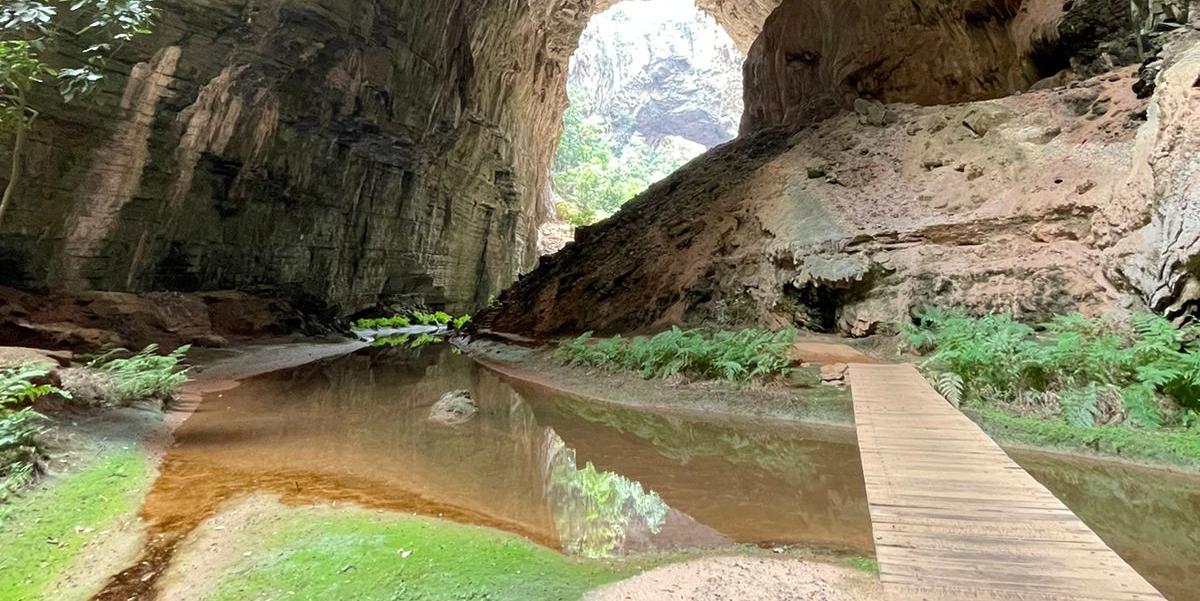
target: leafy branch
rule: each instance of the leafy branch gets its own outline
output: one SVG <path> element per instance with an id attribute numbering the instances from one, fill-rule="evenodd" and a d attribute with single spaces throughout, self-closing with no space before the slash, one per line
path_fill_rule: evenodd
<path id="1" fill-rule="evenodd" d="M 57 80 L 59 98 L 66 104 L 91 94 L 101 82 L 106 61 L 137 36 L 148 34 L 157 13 L 150 0 L 8 0 L 0 10 L 0 31 L 5 39 L 0 42 L 0 134 L 13 137 L 8 181 L 0 201 L 0 225 L 14 196 L 21 177 L 21 163 L 28 135 L 41 112 L 32 104 L 32 90 L 49 79 Z M 76 65 L 57 69 L 42 58 L 49 54 L 67 55 Z M 81 50 L 71 53 L 65 51 L 69 46 L 92 41 Z"/>

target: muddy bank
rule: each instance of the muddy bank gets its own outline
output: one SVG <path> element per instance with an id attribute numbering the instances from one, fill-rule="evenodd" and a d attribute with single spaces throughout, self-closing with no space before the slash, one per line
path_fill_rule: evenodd
<path id="1" fill-rule="evenodd" d="M 818 379 L 794 386 L 784 382 L 741 386 L 723 382 L 675 380 L 648 380 L 632 373 L 565 367 L 551 357 L 549 348 L 531 348 L 476 338 L 462 346 L 472 358 L 488 368 L 529 386 L 540 386 L 560 394 L 574 395 L 587 400 L 658 411 L 704 414 L 732 418 L 774 419 L 805 422 L 817 426 L 827 425 L 836 430 L 847 430 L 852 421 L 853 410 L 848 389 L 843 386 L 821 385 Z"/>

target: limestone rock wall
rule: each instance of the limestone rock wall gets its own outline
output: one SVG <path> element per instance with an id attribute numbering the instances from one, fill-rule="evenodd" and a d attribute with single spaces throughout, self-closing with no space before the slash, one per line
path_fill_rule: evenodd
<path id="1" fill-rule="evenodd" d="M 691 0 L 656 0 L 652 2 L 620 4 L 591 18 L 571 61 L 568 90 L 572 104 L 587 118 L 595 117 L 612 126 L 617 140 L 627 140 L 637 133 L 652 143 L 674 135 L 707 149 L 736 137 L 742 114 L 742 66 L 745 57 L 711 16 L 698 11 Z"/>
<path id="2" fill-rule="evenodd" d="M 766 22 L 763 32 L 750 51 L 746 66 L 746 110 L 741 131 L 748 132 L 776 125 L 802 123 L 825 118 L 863 98 L 885 102 L 906 102 L 931 105 L 1001 97 L 1028 89 L 1035 82 L 1100 54 L 1096 47 L 1107 44 L 1106 69 L 1137 59 L 1129 0 L 1082 0 L 1064 3 L 1059 0 L 785 0 Z"/>

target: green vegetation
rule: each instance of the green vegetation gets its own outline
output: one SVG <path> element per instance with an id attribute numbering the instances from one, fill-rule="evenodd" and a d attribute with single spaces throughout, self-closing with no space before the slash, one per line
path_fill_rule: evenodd
<path id="1" fill-rule="evenodd" d="M 625 543 L 627 526 L 636 522 L 653 534 L 660 532 L 670 509 L 657 493 L 645 490 L 641 484 L 614 472 L 598 470 L 590 462 L 582 469 L 577 468 L 573 449 L 557 456 L 552 466 L 551 480 L 557 492 L 553 497 L 558 504 L 554 513 L 560 541 L 569 553 L 595 559 L 612 557 Z"/>
<path id="2" fill-rule="evenodd" d="M 272 520 L 270 530 L 250 539 L 259 547 L 246 552 L 239 565 L 228 571 L 212 599 L 218 601 L 268 598 L 277 599 L 352 599 L 363 601 L 474 599 L 498 601 L 555 600 L 578 600 L 587 590 L 637 573 L 637 566 L 572 560 L 517 536 L 490 529 L 413 516 L 381 515 L 359 510 L 288 509 L 281 524 Z"/>
<path id="3" fill-rule="evenodd" d="M 640 137 L 621 140 L 606 126 L 583 118 L 584 108 L 572 103 L 564 115 L 564 129 L 552 173 L 555 191 L 561 196 L 557 205 L 560 218 L 578 226 L 590 225 L 616 212 L 621 206 L 652 183 L 670 174 L 692 158 L 693 153 L 667 141 L 653 147 Z"/>
<path id="4" fill-rule="evenodd" d="M 41 439 L 43 416 L 34 411 L 30 405 L 39 398 L 54 393 L 66 394 L 52 386 L 33 384 L 34 380 L 47 376 L 47 370 L 35 367 L 0 368 L 0 502 L 4 501 L 13 493 L 27 485 L 39 469 L 39 465 L 45 457 L 44 445 Z"/>
<path id="5" fill-rule="evenodd" d="M 8 182 L 0 203 L 0 223 L 13 197 L 21 175 L 21 157 L 24 152 L 28 133 L 41 113 L 34 104 L 34 88 L 48 78 L 57 79 L 61 101 L 70 102 L 93 91 L 103 78 L 107 60 L 136 36 L 148 34 L 156 12 L 149 0 L 7 0 L 0 9 L 0 78 L 0 134 L 12 137 L 12 157 Z M 66 66 L 51 65 L 46 57 L 69 62 Z"/>
<path id="6" fill-rule="evenodd" d="M 414 325 L 429 326 L 443 326 L 455 330 L 462 330 L 470 321 L 471 315 L 463 315 L 456 317 L 442 311 L 428 313 L 417 310 L 413 310 L 407 314 L 388 317 L 359 319 L 351 324 L 355 329 L 372 330 L 391 328 L 406 328 Z"/>
<path id="7" fill-rule="evenodd" d="M 434 344 L 445 342 L 444 338 L 439 337 L 426 334 L 413 335 L 407 334 L 383 337 L 373 340 L 372 345 L 378 347 L 401 347 L 415 349 Z"/>
<path id="8" fill-rule="evenodd" d="M 89 362 L 90 367 L 108 376 L 106 395 L 109 402 L 119 405 L 127 405 L 136 401 L 153 399 L 164 401 L 170 400 L 179 387 L 188 381 L 187 370 L 179 366 L 191 347 L 185 345 L 166 355 L 158 355 L 158 346 L 151 344 L 141 351 L 129 357 L 119 357 L 130 352 L 125 349 L 114 349 Z"/>
<path id="9" fill-rule="evenodd" d="M 877 560 L 873 558 L 859 556 L 855 556 L 848 559 L 849 564 L 856 569 L 863 571 L 875 576 L 879 576 L 879 569 Z"/>
<path id="10" fill-rule="evenodd" d="M 1200 467 L 1200 438 L 1193 429 L 1169 428 L 1155 430 L 1137 429 L 1119 425 L 1107 426 L 1074 426 L 1064 421 L 1021 416 L 986 407 L 973 407 L 964 410 L 988 433 L 1001 441 L 1039 447 L 1119 457 L 1134 461 L 1171 464 L 1187 467 Z"/>
<path id="11" fill-rule="evenodd" d="M 645 379 L 670 377 L 680 374 L 707 379 L 719 379 L 742 383 L 757 378 L 786 375 L 791 371 L 788 351 L 795 338 L 793 329 L 776 332 L 753 329 L 710 333 L 698 330 L 682 330 L 676 327 L 650 338 L 638 337 L 627 340 L 618 335 L 610 339 L 593 340 L 590 332 L 560 345 L 552 356 L 563 364 L 611 369 L 624 369 L 639 372 Z"/>
<path id="12" fill-rule="evenodd" d="M 83 548 L 122 517 L 134 514 L 151 477 L 145 453 L 133 450 L 116 450 L 105 455 L 81 472 L 50 481 L 45 490 L 35 490 L 0 508 L 0 560 L 0 599 L 64 599 L 49 589 L 73 568 Z"/>
<path id="13" fill-rule="evenodd" d="M 922 364 L 934 386 L 953 403 L 989 413 L 997 421 L 997 409 L 1016 416 L 1054 420 L 1077 429 L 1069 437 L 1094 445 L 1128 447 L 1132 437 L 1106 426 L 1131 427 L 1151 431 L 1166 427 L 1184 431 L 1200 425 L 1200 327 L 1178 327 L 1162 317 L 1146 314 L 1135 315 L 1129 323 L 1107 318 L 1090 318 L 1077 314 L 1059 316 L 1035 328 L 998 314 L 974 318 L 959 310 L 926 309 L 918 318 L 917 324 L 904 328 L 905 343 L 910 349 L 930 355 Z M 1062 439 L 1068 432 L 1053 425 L 1035 427 L 1039 437 Z M 1032 432 L 1029 422 L 1006 421 L 1007 425 L 1023 424 L 1022 429 Z M 1196 438 L 1194 430 L 1182 436 Z"/>

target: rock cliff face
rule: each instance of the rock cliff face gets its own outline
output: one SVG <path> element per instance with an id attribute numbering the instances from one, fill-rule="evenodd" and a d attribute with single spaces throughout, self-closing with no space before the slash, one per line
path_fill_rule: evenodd
<path id="1" fill-rule="evenodd" d="M 583 108 L 585 118 L 595 117 L 614 126 L 614 135 L 622 140 L 638 134 L 652 143 L 670 136 L 681 137 L 707 149 L 736 137 L 742 113 L 742 54 L 713 18 L 697 10 L 690 0 L 657 0 L 622 3 L 592 18 L 571 61 L 568 89 L 572 104 Z"/>
<path id="2" fill-rule="evenodd" d="M 524 279 L 486 319 L 497 327 L 541 333 L 642 328 L 698 320 L 803 324 L 861 334 L 902 319 L 923 300 L 1013 310 L 1032 317 L 1079 307 L 1092 311 L 1143 304 L 1176 315 L 1195 311 L 1200 292 L 1196 118 L 1200 99 L 1196 13 L 1171 0 L 698 0 L 747 55 L 745 138 L 716 149 L 651 190 Z M 288 288 L 327 300 L 345 314 L 389 296 L 460 311 L 480 306 L 535 260 L 536 228 L 547 214 L 546 178 L 566 101 L 567 63 L 589 18 L 617 0 L 159 0 L 162 16 L 154 34 L 123 51 L 94 107 L 62 107 L 43 89 L 19 194 L 0 228 L 0 284 L 123 291 Z"/>
<path id="3" fill-rule="evenodd" d="M 929 105 L 1000 97 L 1026 90 L 1035 82 L 1071 66 L 1103 70 L 1138 59 L 1129 2 L 1120 0 L 877 0 L 787 0 L 771 16 L 750 52 L 746 70 L 746 113 L 742 129 L 747 132 L 782 124 L 794 124 L 825 118 L 863 98 L 886 102 L 906 102 Z M 1099 65 L 1091 65 L 1103 52 L 1107 58 Z"/>
<path id="4" fill-rule="evenodd" d="M 293 289 L 324 298 L 347 313 L 389 295 L 461 310 L 483 304 L 534 260 L 536 227 L 546 214 L 546 179 L 564 108 L 567 61 L 589 16 L 613 3 L 609 0 L 477 0 L 355 0 L 347 3 L 324 0 L 160 0 L 162 16 L 153 36 L 123 50 L 94 107 L 62 107 L 47 90 L 36 101 L 43 114 L 31 137 L 21 189 L 0 230 L 0 283 L 78 289 L 134 290 L 243 288 L 251 285 Z M 711 9 L 748 46 L 771 6 L 710 0 Z"/>
<path id="5" fill-rule="evenodd" d="M 1200 30 L 1193 24 L 1170 26 L 1153 96 L 1140 99 L 1133 89 L 1145 75 L 1135 64 L 1057 87 L 1050 82 L 1032 86 L 1041 90 L 1006 96 L 992 84 L 1009 81 L 989 63 L 979 77 L 929 78 L 928 98 L 903 65 L 891 71 L 898 80 L 878 79 L 872 89 L 883 98 L 934 104 L 878 104 L 859 96 L 851 102 L 845 77 L 828 70 L 826 80 L 810 79 L 785 101 L 748 119 L 752 133 L 712 151 L 650 189 L 607 222 L 579 231 L 576 243 L 548 259 L 501 298 L 498 307 L 480 319 L 481 327 L 546 336 L 576 333 L 651 330 L 677 324 L 758 324 L 811 327 L 859 336 L 892 328 L 922 304 L 962 305 L 978 311 L 1001 310 L 1032 320 L 1078 309 L 1091 314 L 1148 307 L 1176 316 L 1195 311 L 1200 294 L 1200 237 L 1196 233 L 1200 151 L 1196 138 L 1200 97 Z M 935 91 L 954 103 L 977 94 L 1002 98 L 938 105 Z M 1092 40 L 1095 46 L 1132 39 L 1127 33 Z M 1076 40 L 1061 52 L 1087 55 L 1089 48 Z M 768 46 L 756 46 L 750 58 L 779 55 Z M 775 13 L 758 44 L 769 39 L 781 13 Z M 1070 68 L 1084 74 L 1094 69 L 1078 58 Z M 1037 65 L 1012 63 L 1015 76 Z M 747 98 L 771 86 L 748 86 Z M 805 104 L 826 119 L 793 108 Z M 1059 31 L 1044 39 L 1068 39 Z"/>

